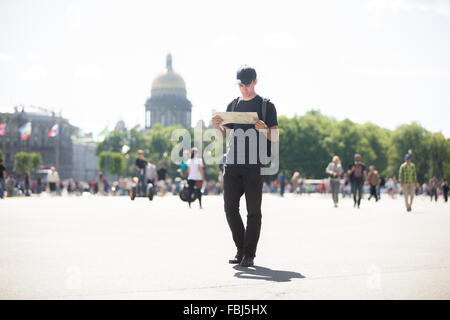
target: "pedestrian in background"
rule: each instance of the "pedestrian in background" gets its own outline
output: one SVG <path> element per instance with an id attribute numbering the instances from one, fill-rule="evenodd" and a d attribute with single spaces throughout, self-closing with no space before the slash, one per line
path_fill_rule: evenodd
<path id="1" fill-rule="evenodd" d="M 158 195 L 164 196 L 163 195 L 165 194 L 166 182 L 168 179 L 168 174 L 167 170 L 164 165 L 164 162 L 162 161 L 159 162 L 159 167 L 157 171 L 158 189 Z"/>
<path id="2" fill-rule="evenodd" d="M 400 166 L 399 173 L 399 181 L 401 185 L 404 195 L 406 208 L 409 213 L 411 210 L 412 204 L 415 192 L 415 186 L 417 182 L 416 169 L 415 165 L 412 162 L 411 158 L 411 154 L 407 153 L 404 158 L 405 158 L 405 162 Z"/>
<path id="3" fill-rule="evenodd" d="M 380 178 L 380 181 L 376 189 L 376 191 L 378 199 L 379 201 L 381 198 L 381 187 L 382 189 L 385 185 L 385 179 L 382 175 Z"/>
<path id="4" fill-rule="evenodd" d="M 60 180 L 59 175 L 54 166 L 52 166 L 50 170 L 51 170 L 48 174 L 47 178 L 47 182 L 48 188 L 51 194 L 54 195 L 56 194 L 57 190 L 58 186 L 59 188 Z"/>
<path id="5" fill-rule="evenodd" d="M 449 185 L 446 179 L 444 179 L 441 186 L 442 188 L 442 190 L 445 202 L 449 202 L 448 201 Z"/>
<path id="6" fill-rule="evenodd" d="M 146 171 L 147 177 L 147 184 L 150 183 L 155 187 L 157 183 L 157 170 L 152 160 L 149 160 L 147 166 L 147 173 Z"/>
<path id="7" fill-rule="evenodd" d="M 104 195 L 105 190 L 104 177 L 102 172 L 100 171 L 98 175 L 97 188 L 98 188 L 97 191 L 100 195 Z"/>
<path id="8" fill-rule="evenodd" d="M 348 171 L 348 175 L 350 179 L 352 191 L 354 202 L 354 206 L 360 208 L 360 204 L 362 196 L 364 180 L 367 175 L 366 168 L 365 164 L 361 162 L 361 158 L 360 154 L 354 154 L 354 163 L 349 166 Z"/>
<path id="9" fill-rule="evenodd" d="M 432 201 L 434 195 L 435 201 L 436 202 L 437 202 L 438 196 L 438 190 L 439 184 L 436 177 L 433 177 L 430 181 L 429 188 L 430 186 L 430 200 Z"/>
<path id="10" fill-rule="evenodd" d="M 13 197 L 14 193 L 14 190 L 17 182 L 10 173 L 6 181 L 6 185 L 7 195 L 9 197 Z"/>
<path id="11" fill-rule="evenodd" d="M 25 196 L 29 197 L 30 196 L 30 192 L 31 180 L 30 173 L 28 170 L 25 174 L 24 181 L 24 192 Z"/>
<path id="12" fill-rule="evenodd" d="M 298 171 L 296 171 L 291 178 L 292 189 L 291 190 L 292 193 L 298 193 L 299 184 L 300 176 L 300 175 Z"/>
<path id="13" fill-rule="evenodd" d="M 335 207 L 337 208 L 338 206 L 340 182 L 340 178 L 343 173 L 343 171 L 339 157 L 336 154 L 332 159 L 332 160 L 328 165 L 325 171 L 329 176 L 330 187 L 333 201 Z"/>
<path id="14" fill-rule="evenodd" d="M 6 180 L 7 175 L 5 166 L 3 164 L 3 160 L 4 159 L 0 158 L 0 199 L 4 199 L 5 186 Z"/>
<path id="15" fill-rule="evenodd" d="M 201 195 L 201 188 L 205 181 L 204 174 L 202 158 L 198 154 L 198 149 L 194 147 L 191 151 L 191 158 L 187 161 L 187 165 L 188 185 L 189 190 L 188 203 L 190 208 L 191 206 L 192 193 L 194 194 L 199 201 L 200 209 L 202 209 Z"/>
<path id="16" fill-rule="evenodd" d="M 378 171 L 376 171 L 374 165 L 371 165 L 369 168 L 368 180 L 370 189 L 370 195 L 368 198 L 369 202 L 372 197 L 375 197 L 376 202 L 378 201 L 378 197 L 377 188 L 379 186 L 380 180 Z"/>
<path id="17" fill-rule="evenodd" d="M 39 196 L 42 192 L 42 179 L 40 174 L 38 174 L 36 182 L 36 192 Z"/>
<path id="18" fill-rule="evenodd" d="M 280 185 L 280 196 L 283 197 L 284 195 L 286 181 L 286 177 L 284 171 L 285 170 L 281 170 L 278 176 L 278 180 Z"/>

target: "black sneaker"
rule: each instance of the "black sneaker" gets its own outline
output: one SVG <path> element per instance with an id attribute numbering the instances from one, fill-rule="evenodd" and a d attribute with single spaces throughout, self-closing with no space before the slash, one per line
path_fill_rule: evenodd
<path id="1" fill-rule="evenodd" d="M 241 262 L 240 261 L 240 266 L 245 267 L 250 267 L 254 265 L 254 259 L 248 256 L 244 256 Z"/>
<path id="2" fill-rule="evenodd" d="M 243 258 L 243 254 L 239 252 L 238 252 L 234 258 L 229 260 L 229 263 L 232 264 L 239 264 L 242 260 Z"/>

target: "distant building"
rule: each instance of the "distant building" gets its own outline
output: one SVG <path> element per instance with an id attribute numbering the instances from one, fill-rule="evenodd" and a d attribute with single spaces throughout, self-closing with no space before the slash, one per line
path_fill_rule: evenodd
<path id="1" fill-rule="evenodd" d="M 180 125 L 184 127 L 191 127 L 191 114 L 192 104 L 186 97 L 186 86 L 182 77 L 173 70 L 172 65 L 172 58 L 171 54 L 168 54 L 166 60 L 166 70 L 164 71 L 155 78 L 152 85 L 151 96 L 145 103 L 145 127 L 150 128 L 159 122 L 163 127 L 170 126 Z"/>
<path id="2" fill-rule="evenodd" d="M 7 131 L 5 135 L 0 137 L 0 148 L 3 152 L 5 166 L 8 172 L 13 172 L 14 160 L 15 154 L 19 152 L 33 152 L 40 153 L 45 167 L 55 166 L 59 174 L 62 179 L 74 178 L 75 180 L 79 180 L 87 174 L 81 171 L 86 170 L 91 173 L 97 165 L 95 153 L 95 146 L 89 145 L 84 142 L 81 146 L 76 139 L 72 139 L 78 132 L 78 128 L 70 124 L 68 120 L 63 118 L 51 111 L 36 107 L 31 106 L 29 107 L 15 107 L 13 112 L 0 112 L 0 123 L 6 123 L 7 127 Z M 32 128 L 31 136 L 27 139 L 23 141 L 21 140 L 19 128 L 31 120 Z M 55 137 L 48 137 L 48 132 L 57 122 L 59 126 L 59 134 Z"/>
<path id="3" fill-rule="evenodd" d="M 114 129 L 115 131 L 119 131 L 117 132 L 123 133 L 127 132 L 127 129 L 124 121 L 123 120 L 119 120 L 116 125 Z"/>
<path id="4" fill-rule="evenodd" d="M 96 179 L 98 171 L 98 159 L 96 155 L 96 143 L 92 140 L 90 141 L 81 141 L 73 143 L 72 162 L 72 176 L 74 180 L 85 181 L 87 182 Z"/>

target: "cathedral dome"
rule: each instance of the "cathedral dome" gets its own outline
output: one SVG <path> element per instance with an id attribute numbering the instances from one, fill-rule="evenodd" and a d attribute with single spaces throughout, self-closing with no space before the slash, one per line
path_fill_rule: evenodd
<path id="1" fill-rule="evenodd" d="M 186 89 L 185 82 L 181 76 L 177 73 L 173 71 L 172 64 L 172 58 L 171 54 L 168 54 L 166 60 L 166 69 L 162 72 L 153 80 L 151 93 L 153 96 L 174 95 L 186 97 Z"/>

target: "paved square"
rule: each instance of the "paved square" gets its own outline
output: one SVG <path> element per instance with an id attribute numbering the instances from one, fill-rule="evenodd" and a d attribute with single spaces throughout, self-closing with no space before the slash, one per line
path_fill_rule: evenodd
<path id="1" fill-rule="evenodd" d="M 241 268 L 228 264 L 228 259 L 234 255 L 235 250 L 223 210 L 223 199 L 219 196 L 204 196 L 204 210 L 198 209 L 198 202 L 194 203 L 191 209 L 177 197 L 170 195 L 155 198 L 152 202 L 142 198 L 132 202 L 126 197 L 48 197 L 16 198 L 0 201 L 0 299 L 298 299 L 450 299 L 450 205 L 440 201 L 435 203 L 424 197 L 415 198 L 412 214 L 405 211 L 402 197 L 393 201 L 386 196 L 378 203 L 363 200 L 360 210 L 354 208 L 350 199 L 341 199 L 339 208 L 333 208 L 331 196 L 311 195 L 296 196 L 289 194 L 284 198 L 266 193 L 263 198 L 263 213 L 262 230 L 254 268 Z M 244 197 L 241 202 L 241 214 L 246 217 Z"/>

